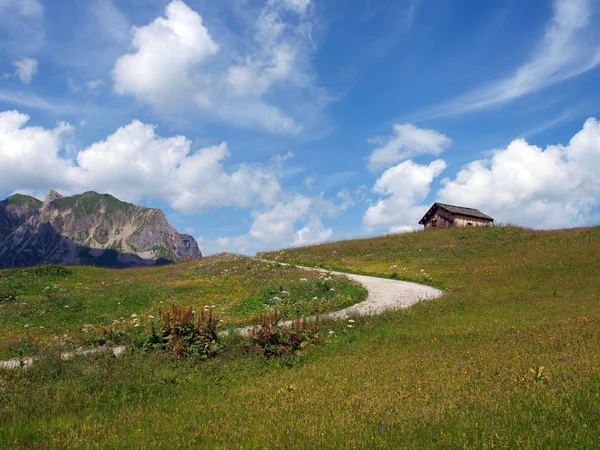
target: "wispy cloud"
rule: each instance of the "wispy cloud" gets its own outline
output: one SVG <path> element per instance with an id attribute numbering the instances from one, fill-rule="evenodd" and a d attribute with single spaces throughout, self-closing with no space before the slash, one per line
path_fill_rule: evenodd
<path id="1" fill-rule="evenodd" d="M 241 48 L 230 48 L 222 43 L 219 35 L 215 35 L 200 14 L 181 0 L 173 0 L 167 5 L 164 15 L 144 26 L 132 30 L 132 50 L 118 58 L 112 72 L 115 92 L 122 95 L 132 95 L 140 101 L 153 107 L 156 111 L 169 114 L 185 109 L 202 113 L 211 118 L 245 128 L 256 128 L 275 133 L 298 134 L 306 123 L 332 100 L 314 79 L 310 55 L 316 49 L 312 40 L 312 28 L 315 22 L 310 0 L 268 0 L 247 32 L 251 39 Z"/>
<path id="2" fill-rule="evenodd" d="M 438 117 L 478 111 L 501 105 L 578 76 L 595 68 L 600 64 L 600 43 L 597 25 L 597 7 L 589 0 L 554 0 L 554 14 L 547 26 L 542 39 L 533 51 L 529 60 L 516 69 L 514 73 L 506 78 L 498 80 L 429 110 L 424 114 L 428 117 Z"/>

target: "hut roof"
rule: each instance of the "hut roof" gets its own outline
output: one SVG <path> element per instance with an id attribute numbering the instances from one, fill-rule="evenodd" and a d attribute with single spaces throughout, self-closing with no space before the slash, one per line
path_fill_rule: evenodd
<path id="1" fill-rule="evenodd" d="M 435 212 L 439 208 L 443 209 L 453 214 L 458 214 L 466 216 L 488 220 L 493 222 L 493 218 L 487 215 L 476 209 L 440 203 L 435 202 L 428 211 L 418 223 L 424 225 L 427 221 Z"/>

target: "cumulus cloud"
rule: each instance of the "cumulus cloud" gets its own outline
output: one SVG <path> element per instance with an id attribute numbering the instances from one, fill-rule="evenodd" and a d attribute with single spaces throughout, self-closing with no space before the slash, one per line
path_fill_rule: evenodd
<path id="1" fill-rule="evenodd" d="M 43 194 L 51 189 L 57 189 L 66 195 L 91 190 L 110 193 L 123 200 L 138 202 L 145 199 L 169 204 L 172 208 L 185 213 L 205 212 L 208 208 L 232 207 L 251 210 L 252 223 L 246 235 L 220 238 L 206 245 L 214 251 L 223 250 L 247 251 L 315 243 L 329 239 L 334 231 L 323 223 L 324 217 L 336 217 L 354 204 L 352 197 L 346 190 L 340 191 L 335 199 L 327 199 L 322 194 L 311 197 L 283 191 L 279 183 L 277 167 L 270 162 L 264 165 L 237 165 L 234 171 L 224 165 L 230 154 L 227 142 L 194 150 L 191 141 L 183 136 L 163 137 L 157 134 L 155 126 L 135 120 L 101 140 L 79 151 L 75 146 L 74 127 L 60 121 L 53 129 L 28 126 L 29 116 L 15 111 L 0 112 L 0 190 L 28 192 Z M 284 159 L 291 158 L 292 154 L 279 155 Z"/>
<path id="2" fill-rule="evenodd" d="M 50 130 L 39 127 L 24 127 L 30 117 L 15 111 L 0 112 L 0 189 L 5 190 L 21 189 L 38 190 L 44 190 L 52 186 L 56 188 L 64 188 L 75 178 L 77 170 L 72 161 L 61 159 L 60 152 L 65 143 L 70 137 L 73 130 L 71 126 L 61 122 L 55 128 Z"/>
<path id="3" fill-rule="evenodd" d="M 600 176 L 600 122 L 591 117 L 567 145 L 549 145 L 544 149 L 517 138 L 505 148 L 494 150 L 489 158 L 476 160 L 466 165 L 452 178 L 441 180 L 441 187 L 434 197 L 435 201 L 477 208 L 495 218 L 497 222 L 510 223 L 538 228 L 551 228 L 586 225 L 600 221 Z M 446 167 L 446 163 L 440 158 L 427 166 L 416 164 L 409 159 L 385 171 L 376 182 L 373 191 L 381 197 L 368 208 L 363 218 L 363 223 L 368 230 L 402 231 L 414 228 L 431 203 L 423 203 L 428 196 L 433 182 Z"/>
<path id="4" fill-rule="evenodd" d="M 202 17 L 180 0 L 174 0 L 166 6 L 165 17 L 159 17 L 146 26 L 132 29 L 134 52 L 123 56 L 118 59 L 113 70 L 114 88 L 117 93 L 134 95 L 141 100 L 159 108 L 173 102 L 180 104 L 185 101 L 190 93 L 198 90 L 198 84 L 202 84 L 202 78 L 197 69 L 206 59 L 219 51 L 219 45 L 214 42 L 203 23 Z M 204 104 L 209 101 L 199 92 L 195 100 Z"/>
<path id="5" fill-rule="evenodd" d="M 347 192 L 343 191 L 338 196 L 343 202 L 337 203 L 333 200 L 324 198 L 322 194 L 313 197 L 309 197 L 298 194 L 283 199 L 267 210 L 253 213 L 254 220 L 249 232 L 249 236 L 264 245 L 270 248 L 287 245 L 306 245 L 327 240 L 334 231 L 325 227 L 322 221 L 322 216 L 334 217 L 345 211 L 353 204 Z M 300 223 L 301 229 L 297 228 Z"/>
<path id="6" fill-rule="evenodd" d="M 418 128 L 414 125 L 409 123 L 394 125 L 394 133 L 392 136 L 372 138 L 368 141 L 379 146 L 373 150 L 369 158 L 369 169 L 374 171 L 391 166 L 401 161 L 418 155 L 425 154 L 439 155 L 448 147 L 451 145 L 451 139 L 435 130 Z"/>
<path id="7" fill-rule="evenodd" d="M 234 171 L 227 171 L 223 163 L 230 153 L 226 143 L 192 151 L 191 142 L 182 136 L 164 138 L 156 134 L 155 127 L 135 120 L 130 124 L 119 129 L 105 139 L 77 152 L 73 159 L 64 155 L 71 154 L 65 150 L 74 130 L 69 124 L 59 123 L 55 129 L 49 130 L 39 127 L 25 126 L 30 117 L 15 111 L 0 112 L 0 189 L 39 191 L 59 188 L 67 192 L 79 192 L 90 189 L 111 193 L 120 198 L 132 201 L 149 198 L 165 201 L 178 210 L 185 212 L 198 212 L 210 207 L 220 207 L 227 206 L 245 208 L 273 204 L 280 190 L 276 175 L 261 167 L 241 166 Z"/>
<path id="8" fill-rule="evenodd" d="M 481 209 L 502 222 L 509 222 L 541 228 L 553 228 L 589 224 L 594 210 L 600 203 L 600 124 L 594 117 L 585 122 L 582 130 L 573 137 L 567 146 L 551 145 L 544 149 L 530 144 L 523 139 L 517 139 L 504 149 L 495 150 L 489 159 L 473 161 L 460 171 L 453 180 L 447 181 L 438 193 L 438 198 L 445 202 L 463 204 Z"/>
<path id="9" fill-rule="evenodd" d="M 405 231 L 416 228 L 418 222 L 429 206 L 423 203 L 430 191 L 431 182 L 446 168 L 446 163 L 439 158 L 428 165 L 421 165 L 408 160 L 386 170 L 376 182 L 373 191 L 383 197 L 378 200 L 374 205 L 369 206 L 363 218 L 363 223 L 369 231 L 385 229 L 391 232 Z"/>
<path id="10" fill-rule="evenodd" d="M 580 75 L 593 69 L 600 64 L 600 49 L 596 5 L 590 0 L 554 0 L 554 14 L 547 26 L 544 36 L 533 51 L 529 60 L 516 69 L 509 77 L 493 82 L 432 111 L 432 115 L 439 116 L 480 110 L 505 103 Z"/>
<path id="11" fill-rule="evenodd" d="M 326 241 L 333 235 L 333 229 L 325 226 L 322 219 L 336 217 L 354 204 L 347 191 L 342 191 L 337 195 L 337 200 L 324 198 L 322 194 L 311 197 L 298 194 L 285 194 L 272 206 L 254 210 L 252 214 L 253 222 L 247 234 L 230 237 L 220 237 L 211 241 L 204 239 L 204 248 L 211 254 L 227 251 L 246 253 L 295 246 L 310 245 Z"/>
<path id="12" fill-rule="evenodd" d="M 16 69 L 14 74 L 19 78 L 22 83 L 27 84 L 31 83 L 38 70 L 38 65 L 37 60 L 30 58 L 24 58 L 13 63 Z"/>
<path id="13" fill-rule="evenodd" d="M 132 45 L 134 52 L 119 57 L 112 72 L 115 92 L 124 95 L 131 95 L 160 111 L 178 111 L 185 108 L 205 113 L 207 117 L 214 118 L 244 127 L 258 127 L 274 133 L 298 133 L 303 127 L 277 104 L 265 100 L 266 95 L 284 87 L 286 95 L 291 95 L 292 88 L 305 94 L 291 103 L 291 109 L 300 110 L 299 104 L 322 104 L 322 93 L 315 87 L 306 69 L 309 65 L 308 55 L 314 48 L 310 34 L 309 0 L 267 0 L 254 25 L 250 45 L 240 50 L 219 45 L 205 26 L 200 15 L 180 0 L 174 0 L 166 6 L 165 17 L 159 17 L 149 24 L 132 30 Z M 279 96 L 280 104 L 286 96 Z"/>

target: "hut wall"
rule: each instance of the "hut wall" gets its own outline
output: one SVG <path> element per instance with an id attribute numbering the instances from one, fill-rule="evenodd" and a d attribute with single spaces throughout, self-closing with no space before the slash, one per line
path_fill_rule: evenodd
<path id="1" fill-rule="evenodd" d="M 425 229 L 434 228 L 449 228 L 453 226 L 452 222 L 452 218 L 449 214 L 442 212 L 436 212 L 425 225 Z"/>
<path id="2" fill-rule="evenodd" d="M 456 215 L 454 219 L 454 227 L 472 227 L 489 225 L 491 222 L 485 219 L 466 216 Z"/>

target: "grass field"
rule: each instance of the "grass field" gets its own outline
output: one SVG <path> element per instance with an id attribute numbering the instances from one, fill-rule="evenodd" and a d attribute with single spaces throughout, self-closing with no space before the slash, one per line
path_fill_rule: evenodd
<path id="1" fill-rule="evenodd" d="M 420 282 L 445 289 L 444 297 L 386 315 L 321 324 L 321 334 L 327 337 L 322 345 L 307 348 L 296 359 L 270 359 L 240 352 L 233 336 L 222 356 L 201 364 L 173 360 L 165 354 L 133 352 L 117 359 L 100 354 L 63 361 L 51 356 L 29 369 L 0 372 L 0 444 L 14 448 L 480 448 L 598 448 L 600 432 L 600 227 L 549 231 L 496 227 L 492 228 L 440 230 L 341 242 L 269 253 L 261 256 L 282 261 Z M 257 292 L 267 293 L 269 286 L 285 288 L 308 273 L 274 266 L 263 269 L 274 273 L 257 282 L 250 276 L 248 292 L 237 297 L 232 287 L 243 274 L 225 274 L 220 261 L 205 260 L 207 276 L 215 276 L 214 299 L 223 298 L 223 312 L 240 321 L 252 315 L 234 307 Z M 88 277 L 88 288 L 119 277 L 139 277 L 153 297 L 168 300 L 167 276 L 180 281 L 191 265 L 140 270 L 140 275 L 94 269 L 74 269 L 77 277 Z M 3 336 L 13 336 L 28 320 L 20 319 L 9 299 L 1 307 Z M 110 312 L 111 285 L 95 292 L 98 311 Z M 144 303 L 141 298 L 121 315 L 149 312 L 156 301 Z M 73 321 L 66 317 L 57 322 L 68 327 L 97 316 L 93 313 Z M 16 272 L 2 272 L 2 288 L 18 279 Z M 189 300 L 209 294 L 188 286 Z M 130 284 L 122 293 L 134 292 Z M 42 290 L 48 282 L 36 284 Z"/>
<path id="2" fill-rule="evenodd" d="M 151 316 L 158 316 L 158 310 L 173 304 L 192 305 L 196 310 L 211 306 L 222 321 L 222 329 L 253 323 L 261 313 L 277 307 L 283 319 L 341 309 L 364 299 L 367 293 L 362 286 L 340 277 L 324 280 L 320 274 L 278 265 L 268 264 L 243 256 L 222 255 L 174 265 L 117 270 L 88 267 L 62 267 L 52 266 L 0 271 L 0 359 L 35 354 L 41 347 L 59 344 L 70 348 L 83 344 L 94 344 L 106 329 L 120 331 L 124 335 L 138 323 L 148 322 Z"/>

